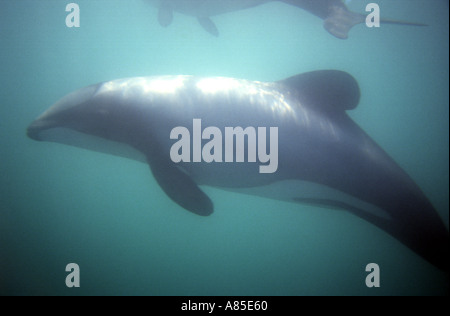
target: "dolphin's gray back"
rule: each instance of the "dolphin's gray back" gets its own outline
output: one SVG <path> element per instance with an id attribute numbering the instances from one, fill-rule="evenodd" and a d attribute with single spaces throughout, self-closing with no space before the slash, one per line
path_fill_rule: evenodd
<path id="1" fill-rule="evenodd" d="M 273 1 L 274 0 L 228 0 L 224 1 L 214 0 L 145 0 L 158 7 L 165 6 L 170 7 L 174 11 L 189 15 L 196 17 L 208 17 L 253 7 L 262 4 Z"/>
<path id="2" fill-rule="evenodd" d="M 321 19 L 325 19 L 332 13 L 331 8 L 339 8 L 346 9 L 345 4 L 340 0 L 279 0 L 279 1 L 298 7 L 311 13 L 321 18 Z"/>

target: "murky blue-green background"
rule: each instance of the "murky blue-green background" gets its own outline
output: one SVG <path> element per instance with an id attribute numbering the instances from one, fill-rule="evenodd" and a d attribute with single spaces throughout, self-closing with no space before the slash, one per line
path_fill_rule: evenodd
<path id="1" fill-rule="evenodd" d="M 273 81 L 311 70 L 331 68 L 345 70 L 357 78 L 362 90 L 361 104 L 349 114 L 370 135 L 410 174 L 430 199 L 448 226 L 449 190 L 449 5 L 447 0 L 416 0 L 378 1 L 384 17 L 422 22 L 430 25 L 422 28 L 385 25 L 378 29 L 369 29 L 362 25 L 353 28 L 349 40 L 337 40 L 323 29 L 321 20 L 306 12 L 278 2 L 215 17 L 221 37 L 215 38 L 203 31 L 195 19 L 175 13 L 171 27 L 163 28 L 157 23 L 157 10 L 140 0 L 77 0 L 81 10 L 81 28 L 71 30 L 65 26 L 67 1 L 33 0 L 0 0 L 0 294 L 26 295 L 121 294 L 166 295 L 415 295 L 448 293 L 448 277 L 378 228 L 345 212 L 287 203 L 231 193 L 212 188 L 204 188 L 215 204 L 215 213 L 207 218 L 198 217 L 175 205 L 159 188 L 146 165 L 129 160 L 56 144 L 35 142 L 25 137 L 26 126 L 38 115 L 65 94 L 92 83 L 124 77 L 167 74 L 218 75 L 266 81 Z M 81 288 L 71 290 L 65 286 L 65 266 L 72 261 L 80 265 L 81 271 Z M 365 286 L 365 265 L 372 261 L 381 267 L 381 288 L 370 289 Z M 352 1 L 349 8 L 362 13 L 368 1 Z"/>

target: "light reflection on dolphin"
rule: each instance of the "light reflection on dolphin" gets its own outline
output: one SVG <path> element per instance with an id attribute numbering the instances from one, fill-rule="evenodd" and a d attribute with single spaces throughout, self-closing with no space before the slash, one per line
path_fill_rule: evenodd
<path id="1" fill-rule="evenodd" d="M 205 216 L 213 213 L 213 203 L 198 185 L 205 185 L 287 201 L 324 206 L 347 211 L 366 220 L 387 232 L 434 265 L 444 270 L 448 270 L 448 230 L 430 202 L 414 182 L 345 112 L 358 106 L 360 95 L 359 86 L 352 76 L 344 72 L 333 70 L 323 70 L 298 75 L 281 81 L 269 83 L 220 77 L 206 78 L 183 76 L 140 77 L 116 80 L 85 87 L 64 97 L 30 124 L 27 131 L 29 137 L 36 140 L 53 141 L 130 158 L 148 163 L 155 178 L 162 189 L 175 203 L 196 214 Z M 175 141 L 169 137 L 172 129 L 178 126 L 190 127 L 195 118 L 201 119 L 205 126 L 214 126 L 222 130 L 228 126 L 278 127 L 278 170 L 274 173 L 259 174 L 259 164 L 247 162 L 222 163 L 218 162 L 173 163 L 168 154 Z"/>

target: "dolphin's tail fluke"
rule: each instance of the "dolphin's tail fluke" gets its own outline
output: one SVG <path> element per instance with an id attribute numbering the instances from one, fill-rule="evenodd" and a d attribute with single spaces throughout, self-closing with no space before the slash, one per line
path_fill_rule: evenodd
<path id="1" fill-rule="evenodd" d="M 405 205 L 403 210 L 397 210 L 397 217 L 388 220 L 354 208 L 346 208 L 352 213 L 372 223 L 390 234 L 430 263 L 442 270 L 448 272 L 449 270 L 449 260 L 450 256 L 449 245 L 449 233 L 442 220 L 425 197 L 420 198 L 412 196 Z M 421 200 L 419 204 L 414 203 Z"/>

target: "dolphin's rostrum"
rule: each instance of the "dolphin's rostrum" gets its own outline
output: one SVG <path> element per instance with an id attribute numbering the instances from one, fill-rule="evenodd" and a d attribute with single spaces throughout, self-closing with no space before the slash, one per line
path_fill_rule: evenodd
<path id="1" fill-rule="evenodd" d="M 269 83 L 218 77 L 207 78 L 187 76 L 140 77 L 110 81 L 86 87 L 65 96 L 28 126 L 27 134 L 31 139 L 58 142 L 130 158 L 148 163 L 155 178 L 165 193 L 177 204 L 198 215 L 210 215 L 213 211 L 213 203 L 198 185 L 207 185 L 294 202 L 311 204 L 346 210 L 372 223 L 390 234 L 437 267 L 448 270 L 449 235 L 447 228 L 429 201 L 416 184 L 345 112 L 358 106 L 360 95 L 359 85 L 352 76 L 342 71 L 324 70 L 298 75 L 281 81 Z M 248 161 L 227 163 L 213 162 L 172 162 L 169 152 L 175 140 L 170 138 L 171 130 L 178 126 L 190 127 L 194 119 L 201 119 L 205 126 L 213 126 L 221 130 L 228 126 L 278 127 L 278 170 L 273 173 L 259 173 L 259 165 Z"/>

